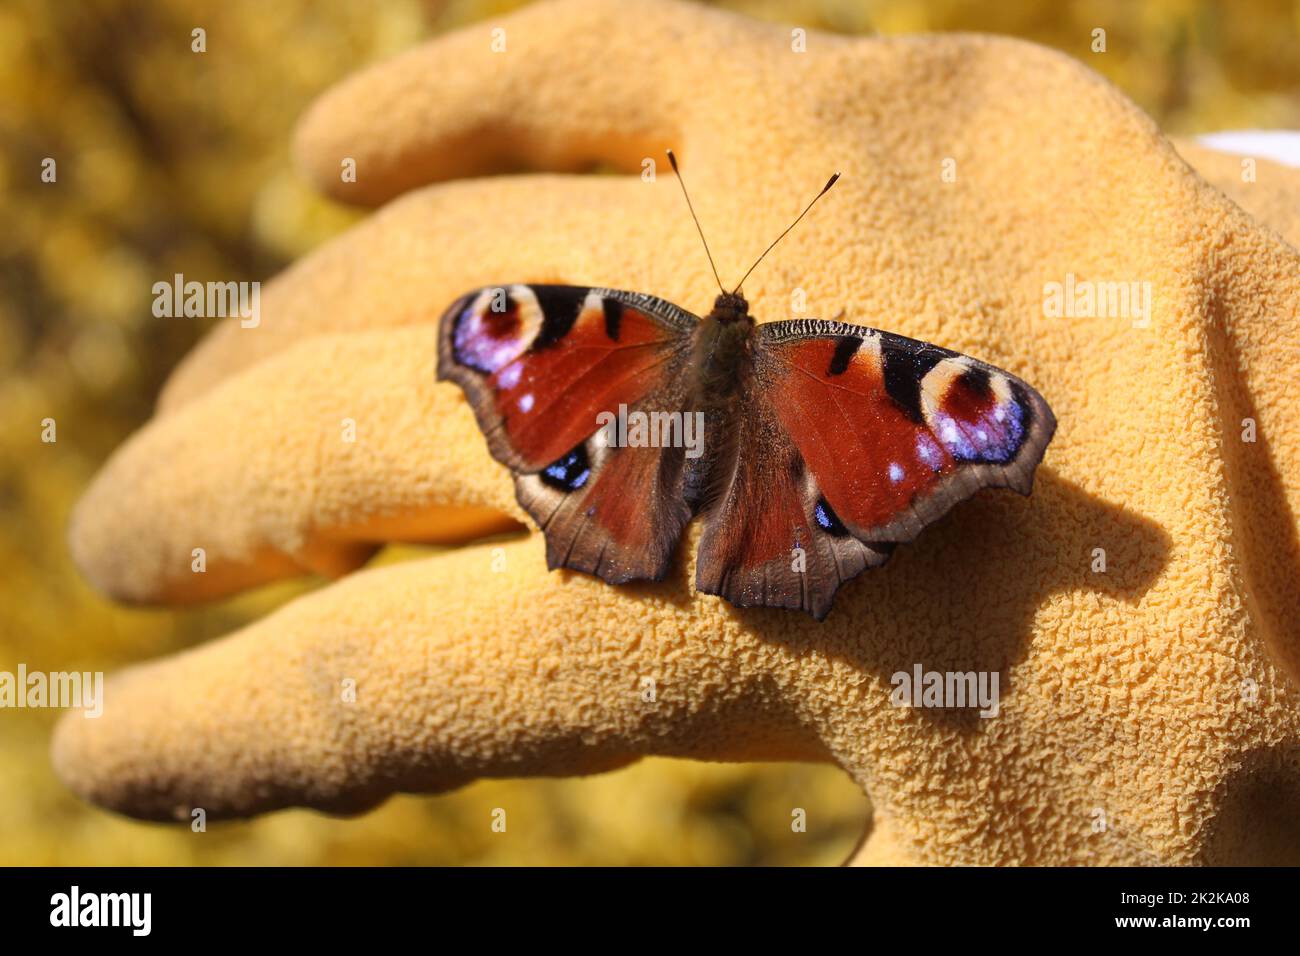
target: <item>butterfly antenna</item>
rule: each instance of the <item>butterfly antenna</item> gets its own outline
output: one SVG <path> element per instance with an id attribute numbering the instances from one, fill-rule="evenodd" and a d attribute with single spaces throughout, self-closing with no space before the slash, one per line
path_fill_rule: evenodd
<path id="1" fill-rule="evenodd" d="M 789 226 L 767 247 L 741 279 L 733 293 L 739 292 L 744 282 L 762 260 L 804 217 L 812 207 L 836 182 L 841 175 L 837 171 L 828 181 L 821 191 Z"/>
<path id="2" fill-rule="evenodd" d="M 672 150 L 668 148 L 666 152 L 672 168 L 676 176 L 696 226 L 720 290 L 725 294 L 725 290 L 722 284 L 698 219 L 692 205 L 690 198 L 680 174 L 676 158 Z"/>

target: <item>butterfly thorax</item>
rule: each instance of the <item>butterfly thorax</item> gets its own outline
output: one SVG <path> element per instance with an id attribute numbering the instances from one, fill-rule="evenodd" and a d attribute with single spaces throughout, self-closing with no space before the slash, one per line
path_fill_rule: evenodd
<path id="1" fill-rule="evenodd" d="M 716 298 L 713 310 L 703 318 L 694 333 L 694 392 L 702 410 L 719 402 L 729 402 L 738 394 L 743 380 L 752 365 L 756 323 L 749 314 L 747 301 L 736 293 L 723 293 Z"/>

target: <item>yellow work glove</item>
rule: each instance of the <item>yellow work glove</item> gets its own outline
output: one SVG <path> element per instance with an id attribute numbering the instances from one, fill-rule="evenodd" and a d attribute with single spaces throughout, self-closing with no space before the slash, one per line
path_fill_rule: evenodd
<path id="1" fill-rule="evenodd" d="M 445 791 L 481 777 L 590 774 L 656 754 L 707 760 L 834 760 L 869 793 L 876 820 L 857 862 L 1012 863 L 1221 863 L 1298 858 L 1298 757 L 1300 421 L 1295 415 L 1300 255 L 1278 233 L 1295 223 L 1246 213 L 1192 170 L 1142 112 L 1076 60 L 1023 42 L 970 36 L 858 39 L 808 34 L 677 3 L 565 0 L 446 36 L 350 79 L 318 101 L 297 132 L 300 163 L 329 196 L 385 208 L 267 285 L 255 329 L 233 319 L 215 330 L 169 380 L 155 417 L 110 460 L 76 511 L 70 541 L 80 568 L 105 593 L 128 601 L 181 603 L 312 570 L 341 576 L 390 540 L 463 544 L 432 557 L 352 575 L 224 639 L 118 675 L 107 684 L 102 719 L 66 718 L 52 745 L 58 773 L 87 800 L 144 818 L 250 815 L 289 805 L 358 811 L 397 791 Z M 692 589 L 697 521 L 665 583 L 615 587 L 579 573 L 547 573 L 541 534 L 470 544 L 525 519 L 456 385 L 435 383 L 436 320 L 459 293 L 516 281 L 591 284 L 648 292 L 703 313 L 717 289 L 663 153 L 674 146 L 724 280 L 733 280 L 837 169 L 843 180 L 745 284 L 758 321 L 835 316 L 958 349 L 1011 371 L 1042 391 L 1060 421 L 1031 497 L 983 492 L 842 590 L 826 622 L 775 609 L 740 610 Z M 999 712 L 896 706 L 897 673 L 997 672 Z M 1219 181 L 1286 195 L 1282 167 L 1215 157 Z M 1136 282 L 1131 302 L 1057 307 L 1053 289 Z M 574 175 L 603 162 L 628 176 Z"/>

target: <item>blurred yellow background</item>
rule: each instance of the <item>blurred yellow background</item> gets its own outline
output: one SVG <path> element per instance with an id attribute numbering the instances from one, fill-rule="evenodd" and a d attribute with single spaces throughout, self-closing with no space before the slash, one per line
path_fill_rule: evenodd
<path id="1" fill-rule="evenodd" d="M 66 554 L 65 531 L 70 508 L 103 459 L 146 418 L 165 375 L 206 328 L 198 319 L 153 319 L 151 285 L 178 272 L 207 279 L 265 279 L 362 215 L 314 197 L 292 171 L 287 147 L 294 120 L 313 97 L 346 74 L 433 35 L 522 5 L 468 0 L 276 0 L 88 0 L 76 3 L 6 0 L 0 3 L 0 621 L 0 670 L 110 670 L 222 635 L 320 582 L 279 585 L 211 607 L 180 612 L 115 608 L 80 581 Z M 208 832 L 134 822 L 85 806 L 63 789 L 50 770 L 47 748 L 55 710 L 0 710 L 0 864 L 831 864 L 844 859 L 860 836 L 870 808 L 855 786 L 836 768 L 792 765 L 730 766 L 654 760 L 588 780 L 486 782 L 440 797 L 400 797 L 355 820 L 291 810 L 248 823 L 210 825 Z M 1107 75 L 1172 133 L 1235 128 L 1300 128 L 1300 0 L 1031 2 L 743 0 L 722 5 L 763 18 L 841 32 L 889 34 L 957 30 L 1011 34 L 1056 47 Z M 491 833 L 490 811 L 510 807 L 510 834 Z M 807 809 L 807 833 L 791 832 L 790 807 Z M 206 28 L 208 53 L 191 54 L 191 29 Z M 41 420 L 58 421 L 58 443 L 41 443 Z M 45 157 L 57 159 L 57 184 L 40 182 Z M 1093 29 L 1106 29 L 1106 53 L 1091 52 Z"/>

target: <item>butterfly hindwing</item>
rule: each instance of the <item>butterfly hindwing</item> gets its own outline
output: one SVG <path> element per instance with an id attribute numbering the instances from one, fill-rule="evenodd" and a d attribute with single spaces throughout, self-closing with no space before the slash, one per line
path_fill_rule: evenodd
<path id="1" fill-rule="evenodd" d="M 752 388 L 742 401 L 735 467 L 731 480 L 709 510 L 700 543 L 696 575 L 697 591 L 723 596 L 738 606 L 764 606 L 806 610 L 820 620 L 828 613 L 837 587 L 867 568 L 884 564 L 893 546 L 863 542 L 853 537 L 839 522 L 824 500 L 798 449 L 778 421 L 774 407 Z"/>
<path id="2" fill-rule="evenodd" d="M 731 491 L 710 514 L 696 574 L 701 587 L 741 605 L 772 603 L 765 596 L 777 558 L 773 513 L 783 515 L 779 527 L 787 536 L 785 563 L 800 559 L 793 539 L 798 537 L 806 569 L 800 604 L 792 604 L 794 579 L 783 574 L 781 606 L 799 606 L 821 619 L 839 585 L 867 567 L 883 563 L 894 543 L 912 540 L 926 525 L 981 488 L 1003 486 L 1029 494 L 1034 471 L 1055 429 L 1055 419 L 1045 401 L 1029 386 L 1008 373 L 955 352 L 864 327 L 835 322 L 800 320 L 759 326 L 752 383 L 742 401 L 740 419 L 762 423 L 762 440 L 744 440 Z M 751 540 L 767 540 L 766 547 L 743 546 Z"/>
<path id="3" fill-rule="evenodd" d="M 681 409 L 685 400 L 684 373 L 690 354 L 690 332 L 698 319 L 668 302 L 641 294 L 574 286 L 512 285 L 479 289 L 460 298 L 443 314 L 439 335 L 439 379 L 453 379 L 464 390 L 494 457 L 514 471 L 517 499 L 545 532 L 549 565 L 595 573 L 611 583 L 661 577 L 690 514 L 682 495 L 682 448 L 604 446 L 598 415 L 642 408 Z"/>
<path id="4" fill-rule="evenodd" d="M 537 473 L 515 475 L 517 498 L 545 534 L 549 569 L 562 567 L 594 574 L 613 585 L 635 580 L 660 580 L 665 574 L 680 536 L 692 516 L 683 494 L 683 448 L 608 447 L 597 434 L 583 443 L 557 463 Z"/>

